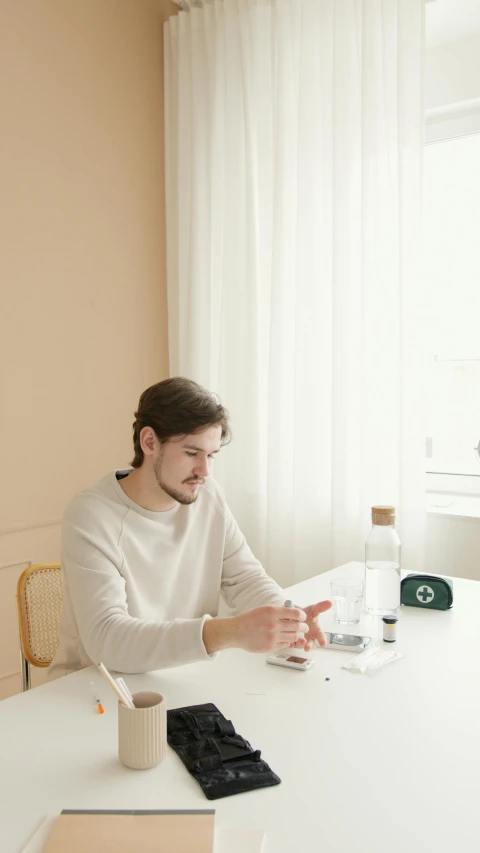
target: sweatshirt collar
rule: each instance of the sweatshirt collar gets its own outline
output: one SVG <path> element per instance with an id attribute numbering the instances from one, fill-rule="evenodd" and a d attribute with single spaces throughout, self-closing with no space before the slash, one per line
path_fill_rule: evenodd
<path id="1" fill-rule="evenodd" d="M 173 515 L 177 513 L 180 507 L 178 502 L 172 509 L 163 511 L 150 511 L 140 506 L 128 497 L 120 485 L 117 475 L 127 475 L 134 469 L 130 467 L 131 468 L 117 469 L 110 473 L 106 478 L 108 482 L 121 502 L 137 513 L 152 520 L 158 521 L 170 519 Z"/>

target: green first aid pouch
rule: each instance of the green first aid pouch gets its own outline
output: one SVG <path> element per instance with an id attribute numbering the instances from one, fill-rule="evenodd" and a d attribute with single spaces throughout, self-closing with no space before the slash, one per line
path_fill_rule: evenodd
<path id="1" fill-rule="evenodd" d="M 418 574 L 408 574 L 401 582 L 401 604 L 409 606 L 420 607 L 429 609 L 446 610 L 452 607 L 453 603 L 453 583 L 451 579 L 437 576 Z"/>

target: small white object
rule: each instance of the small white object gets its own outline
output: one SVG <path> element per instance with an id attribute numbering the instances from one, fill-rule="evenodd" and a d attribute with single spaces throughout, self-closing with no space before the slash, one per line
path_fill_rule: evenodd
<path id="1" fill-rule="evenodd" d="M 104 665 L 101 662 L 97 664 L 98 668 L 106 680 L 110 685 L 118 697 L 121 702 L 127 707 L 134 709 L 135 707 L 133 702 L 129 702 Z"/>
<path id="2" fill-rule="evenodd" d="M 347 670 L 358 671 L 363 675 L 382 667 L 403 657 L 403 654 L 393 650 L 388 650 L 377 647 L 373 647 L 367 649 L 362 653 L 347 661 L 342 667 Z"/>
<path id="3" fill-rule="evenodd" d="M 325 634 L 327 642 L 325 649 L 334 649 L 342 651 L 363 652 L 371 642 L 371 638 L 366 636 L 335 632 L 326 631 Z M 316 640 L 318 646 L 320 646 Z"/>
<path id="4" fill-rule="evenodd" d="M 315 661 L 300 655 L 293 655 L 287 652 L 288 653 L 281 653 L 273 654 L 267 657 L 266 662 L 273 665 L 283 666 L 289 668 L 305 671 L 312 668 L 315 662 Z"/>
<path id="5" fill-rule="evenodd" d="M 135 707 L 131 693 L 123 678 L 119 677 L 120 678 L 115 679 L 117 684 L 123 693 L 128 702 L 131 703 L 131 707 Z"/>

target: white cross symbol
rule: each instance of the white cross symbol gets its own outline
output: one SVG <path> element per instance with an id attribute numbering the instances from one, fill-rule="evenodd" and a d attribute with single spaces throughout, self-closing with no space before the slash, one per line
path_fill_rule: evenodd
<path id="1" fill-rule="evenodd" d="M 416 595 L 417 599 L 423 603 L 427 603 L 433 600 L 434 596 L 433 590 L 428 586 L 425 585 L 417 589 Z"/>

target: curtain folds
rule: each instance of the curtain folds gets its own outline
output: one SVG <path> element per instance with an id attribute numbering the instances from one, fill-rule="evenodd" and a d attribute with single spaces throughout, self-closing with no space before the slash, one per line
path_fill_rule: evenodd
<path id="1" fill-rule="evenodd" d="M 214 0 L 194 5 L 185 1 L 185 9 L 165 24 L 167 259 L 170 375 L 187 375 L 218 393 L 232 415 L 234 442 L 220 454 L 215 473 L 226 489 L 228 501 L 254 552 L 280 584 L 287 585 L 362 555 L 372 503 L 395 503 L 405 569 L 422 570 L 424 534 L 423 312 L 419 274 L 423 129 L 423 0 Z"/>

